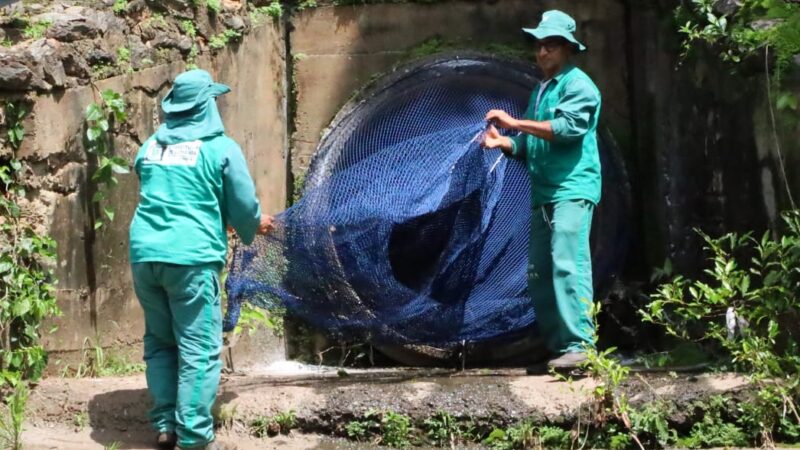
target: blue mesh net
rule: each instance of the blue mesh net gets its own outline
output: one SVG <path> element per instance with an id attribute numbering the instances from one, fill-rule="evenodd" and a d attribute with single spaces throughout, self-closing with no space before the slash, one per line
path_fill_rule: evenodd
<path id="1" fill-rule="evenodd" d="M 523 112 L 535 79 L 529 71 L 483 58 L 436 62 L 393 77 L 338 116 L 330 133 L 324 138 L 308 172 L 302 199 L 278 217 L 278 230 L 248 247 L 236 247 L 226 286 L 229 298 L 225 329 L 235 326 L 243 300 L 265 308 L 285 308 L 288 313 L 340 339 L 366 339 L 376 343 L 445 345 L 513 336 L 534 325 L 535 315 L 526 287 L 527 248 L 530 213 L 529 179 L 523 164 L 501 157 L 500 151 L 485 151 L 479 146 L 486 112 L 497 107 L 519 117 Z"/>

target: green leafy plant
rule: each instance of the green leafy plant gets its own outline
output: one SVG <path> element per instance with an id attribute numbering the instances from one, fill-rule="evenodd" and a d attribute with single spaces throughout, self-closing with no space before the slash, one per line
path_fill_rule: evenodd
<path id="1" fill-rule="evenodd" d="M 633 430 L 647 443 L 646 448 L 659 447 L 666 448 L 677 440 L 677 432 L 669 426 L 668 417 L 673 408 L 673 405 L 663 400 L 659 400 L 644 405 L 640 408 L 634 408 L 630 410 L 630 417 Z"/>
<path id="2" fill-rule="evenodd" d="M 291 430 L 297 427 L 296 413 L 292 410 L 278 413 L 273 419 L 280 429 L 280 432 L 284 434 L 288 434 Z"/>
<path id="3" fill-rule="evenodd" d="M 117 49 L 117 63 L 121 65 L 130 63 L 131 53 L 130 49 L 124 46 L 122 46 Z"/>
<path id="4" fill-rule="evenodd" d="M 750 234 L 728 234 L 716 239 L 701 233 L 705 241 L 711 267 L 705 270 L 705 280 L 689 280 L 679 276 L 660 286 L 652 301 L 642 313 L 644 320 L 662 325 L 669 334 L 702 343 L 728 356 L 735 367 L 746 373 L 757 392 L 752 404 L 759 409 L 757 413 L 765 442 L 770 443 L 776 426 L 785 419 L 784 410 L 795 424 L 800 424 L 800 414 L 795 400 L 800 393 L 800 360 L 799 331 L 795 325 L 800 317 L 800 309 L 795 300 L 800 297 L 800 210 L 784 213 L 785 230 L 782 237 L 773 238 L 767 232 L 758 240 Z"/>
<path id="5" fill-rule="evenodd" d="M 145 23 L 149 26 L 154 24 L 160 27 L 167 27 L 168 25 L 167 21 L 163 14 L 159 13 L 153 13 L 152 16 L 147 19 Z"/>
<path id="6" fill-rule="evenodd" d="M 728 13 L 718 10 L 715 0 L 691 0 L 682 4 L 676 11 L 676 16 L 680 26 L 679 31 L 684 37 L 683 46 L 684 56 L 693 51 L 696 43 L 701 42 L 719 50 L 720 57 L 726 61 L 737 63 L 765 48 L 771 48 L 776 57 L 779 71 L 784 69 L 794 55 L 800 52 L 800 6 L 791 1 L 781 0 L 740 0 Z"/>
<path id="7" fill-rule="evenodd" d="M 85 113 L 86 131 L 86 152 L 95 159 L 96 167 L 91 180 L 97 184 L 97 190 L 93 196 L 92 201 L 98 208 L 102 207 L 102 211 L 108 221 L 113 221 L 115 214 L 114 208 L 110 205 L 102 206 L 108 195 L 108 190 L 119 183 L 115 174 L 124 174 L 129 173 L 128 163 L 124 158 L 114 155 L 112 133 L 115 127 L 127 121 L 126 103 L 121 94 L 109 89 L 102 92 L 100 103 L 93 103 L 88 106 Z M 106 222 L 96 213 L 95 218 L 95 229 L 102 227 Z"/>
<path id="8" fill-rule="evenodd" d="M 242 35 L 240 32 L 231 29 L 227 29 L 222 32 L 211 37 L 209 41 L 209 47 L 214 50 L 219 50 L 226 47 L 229 43 L 229 42 L 240 39 Z"/>
<path id="9" fill-rule="evenodd" d="M 599 350 L 597 346 L 599 339 L 597 317 L 602 309 L 600 303 L 590 302 L 589 313 L 594 323 L 593 344 L 584 347 L 587 359 L 582 365 L 587 375 L 596 380 L 596 385 L 593 390 L 596 410 L 593 424 L 603 429 L 611 419 L 619 420 L 628 430 L 630 440 L 636 443 L 639 448 L 644 449 L 643 445 L 636 434 L 630 416 L 631 409 L 627 396 L 621 387 L 624 382 L 629 378 L 630 369 L 611 356 L 616 351 L 615 347 Z"/>
<path id="10" fill-rule="evenodd" d="M 458 423 L 453 416 L 446 412 L 440 411 L 423 422 L 427 438 L 433 445 L 453 447 L 461 438 L 462 433 Z"/>
<path id="11" fill-rule="evenodd" d="M 2 186 L 0 200 L 0 387 L 6 384 L 14 385 L 25 379 L 39 379 L 47 361 L 46 353 L 40 344 L 41 326 L 45 319 L 60 314 L 55 298 L 55 281 L 50 268 L 55 256 L 55 241 L 48 236 L 39 234 L 29 219 L 23 215 L 18 201 L 26 196 L 24 167 L 21 161 L 13 157 L 0 165 L 0 182 Z M 13 156 L 21 145 L 25 135 L 22 123 L 29 109 L 20 103 L 7 103 L 5 107 L 9 141 Z"/>
<path id="12" fill-rule="evenodd" d="M 726 401 L 723 397 L 717 396 L 711 398 L 708 403 L 704 408 L 703 415 L 700 421 L 693 424 L 689 436 L 678 440 L 677 445 L 680 447 L 693 448 L 716 447 L 744 447 L 750 444 L 746 434 L 741 427 L 736 424 L 725 421 L 722 416 L 726 408 Z"/>
<path id="13" fill-rule="evenodd" d="M 52 21 L 48 20 L 41 20 L 39 21 L 29 22 L 23 31 L 23 36 L 27 39 L 39 39 L 43 37 L 48 29 L 52 25 Z"/>
<path id="14" fill-rule="evenodd" d="M 91 66 L 92 78 L 96 80 L 108 78 L 117 71 L 114 66 L 106 63 L 99 63 Z"/>
<path id="15" fill-rule="evenodd" d="M 73 416 L 73 425 L 77 430 L 81 430 L 87 426 L 88 422 L 88 416 L 85 411 L 80 411 Z"/>
<path id="16" fill-rule="evenodd" d="M 302 0 L 298 3 L 297 7 L 297 10 L 300 11 L 311 8 L 315 8 L 318 6 L 316 0 Z"/>
<path id="17" fill-rule="evenodd" d="M 549 448 L 571 448 L 572 442 L 573 440 L 570 431 L 558 427 L 548 426 L 543 426 L 538 429 L 539 442 L 542 447 Z"/>
<path id="18" fill-rule="evenodd" d="M 196 59 L 200 52 L 199 48 L 197 44 L 193 44 L 191 49 L 189 53 L 186 58 L 187 70 L 197 69 L 198 67 L 196 63 Z"/>
<path id="19" fill-rule="evenodd" d="M 5 107 L 6 120 L 6 124 L 8 128 L 7 134 L 8 140 L 14 150 L 18 150 L 20 147 L 25 135 L 24 120 L 29 113 L 28 107 L 20 103 L 7 103 Z"/>
<path id="20" fill-rule="evenodd" d="M 222 8 L 221 0 L 205 0 L 206 5 L 209 11 L 214 12 L 212 13 L 217 13 L 221 12 Z"/>
<path id="21" fill-rule="evenodd" d="M 410 445 L 411 425 L 411 419 L 405 415 L 391 411 L 385 411 L 381 418 L 381 444 L 397 448 L 403 448 Z"/>
<path id="22" fill-rule="evenodd" d="M 185 35 L 193 39 L 197 36 L 197 31 L 194 22 L 190 20 L 183 20 L 180 24 L 181 28 Z"/>
<path id="23" fill-rule="evenodd" d="M 495 428 L 483 442 L 495 450 L 521 450 L 535 447 L 538 441 L 536 430 L 532 423 L 527 421 L 524 421 L 507 429 Z"/>
<path id="24" fill-rule="evenodd" d="M 266 17 L 270 17 L 276 20 L 283 16 L 283 6 L 279 1 L 275 0 L 268 5 L 254 8 L 250 14 L 251 21 L 256 25 L 263 23 Z"/>
<path id="25" fill-rule="evenodd" d="M 612 450 L 625 450 L 631 448 L 633 442 L 630 434 L 623 432 L 616 432 L 610 436 L 609 441 L 609 448 Z"/>
<path id="26" fill-rule="evenodd" d="M 272 331 L 275 336 L 279 337 L 283 336 L 284 330 L 284 309 L 273 309 L 269 310 L 253 306 L 246 303 L 242 305 L 239 322 L 234 330 L 234 335 L 239 335 L 246 333 L 251 336 L 260 329 L 268 329 Z"/>
<path id="27" fill-rule="evenodd" d="M 355 420 L 348 422 L 345 426 L 345 432 L 348 438 L 361 442 L 365 441 L 370 435 L 372 430 L 380 425 L 376 420 L 366 420 Z"/>
<path id="28" fill-rule="evenodd" d="M 12 47 L 14 44 L 15 43 L 11 40 L 7 38 L 2 39 L 4 40 L 0 40 L 0 46 L 8 48 Z"/>
<path id="29" fill-rule="evenodd" d="M 5 405 L 0 404 L 0 447 L 11 450 L 20 450 L 23 448 L 22 435 L 25 416 L 25 410 L 29 395 L 29 389 L 25 383 L 19 382 L 13 387 L 13 391 L 5 400 Z"/>
<path id="30" fill-rule="evenodd" d="M 304 191 L 304 186 L 305 182 L 306 172 L 302 172 L 302 173 L 292 176 L 292 196 L 286 201 L 292 202 L 288 206 L 296 203 L 302 198 Z"/>
<path id="31" fill-rule="evenodd" d="M 265 416 L 259 417 L 250 422 L 250 427 L 251 433 L 257 437 L 274 436 L 281 434 L 289 434 L 291 430 L 297 427 L 296 413 L 290 410 L 279 413 L 271 417 Z"/>
<path id="32" fill-rule="evenodd" d="M 90 377 L 124 376 L 144 372 L 145 368 L 145 363 L 133 363 L 123 356 L 114 353 L 108 354 L 106 350 L 101 346 L 99 336 L 94 339 L 86 337 L 83 342 L 81 350 L 81 360 L 74 368 L 68 365 L 64 367 L 61 373 L 62 377 L 73 377 L 77 378 Z"/>
<path id="33" fill-rule="evenodd" d="M 411 420 L 408 416 L 391 411 L 380 412 L 374 411 L 369 411 L 360 419 L 354 420 L 347 423 L 344 428 L 346 435 L 351 439 L 359 441 L 367 441 L 371 436 L 376 436 L 374 443 L 388 446 L 396 448 L 403 448 L 411 445 L 411 441 L 412 425 Z"/>
<path id="34" fill-rule="evenodd" d="M 127 10 L 128 4 L 128 0 L 115 0 L 113 6 L 112 5 L 112 10 L 115 14 L 120 15 L 124 14 Z"/>

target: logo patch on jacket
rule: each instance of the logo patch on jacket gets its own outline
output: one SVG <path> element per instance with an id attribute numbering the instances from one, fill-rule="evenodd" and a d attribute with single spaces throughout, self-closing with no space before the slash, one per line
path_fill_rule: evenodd
<path id="1" fill-rule="evenodd" d="M 167 146 L 162 146 L 154 140 L 150 143 L 142 161 L 143 164 L 150 164 L 176 166 L 196 166 L 198 157 L 202 143 L 200 140 L 196 141 L 180 143 Z"/>

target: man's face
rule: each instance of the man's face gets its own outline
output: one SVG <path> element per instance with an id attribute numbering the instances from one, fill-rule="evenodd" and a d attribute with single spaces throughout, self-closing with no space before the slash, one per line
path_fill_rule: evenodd
<path id="1" fill-rule="evenodd" d="M 564 66 L 573 52 L 572 44 L 563 38 L 555 37 L 535 41 L 536 62 L 545 73 L 552 73 Z"/>

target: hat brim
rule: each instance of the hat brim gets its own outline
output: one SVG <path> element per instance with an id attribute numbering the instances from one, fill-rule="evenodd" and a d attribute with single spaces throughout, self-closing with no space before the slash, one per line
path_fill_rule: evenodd
<path id="1" fill-rule="evenodd" d="M 544 27 L 541 26 L 537 28 L 523 28 L 522 30 L 526 33 L 532 36 L 538 40 L 542 40 L 551 37 L 560 37 L 575 45 L 580 53 L 588 49 L 572 35 L 573 34 L 559 29 Z"/>
<path id="2" fill-rule="evenodd" d="M 204 103 L 210 98 L 215 98 L 218 96 L 231 92 L 231 88 L 229 86 L 219 83 L 213 83 L 202 89 L 192 101 L 178 103 L 174 102 L 173 94 L 174 88 L 170 90 L 162 101 L 161 105 L 164 112 L 168 114 L 180 113 L 190 111 L 200 104 Z"/>

